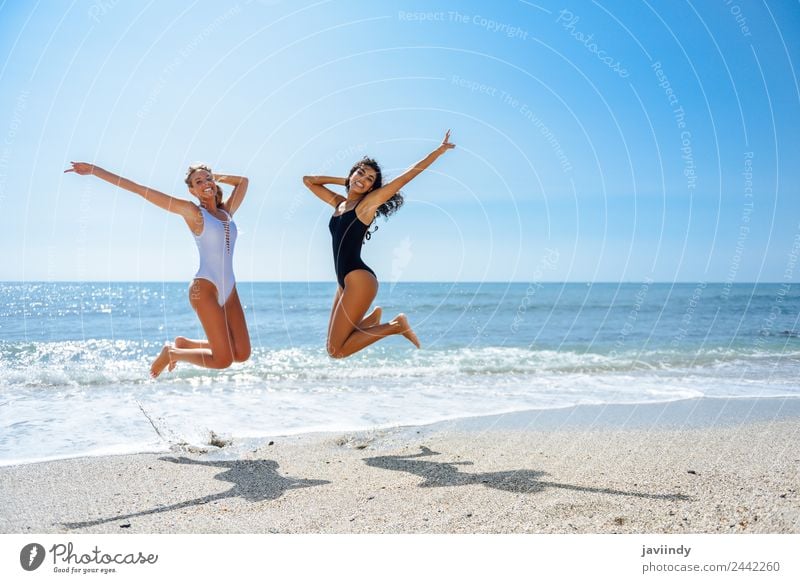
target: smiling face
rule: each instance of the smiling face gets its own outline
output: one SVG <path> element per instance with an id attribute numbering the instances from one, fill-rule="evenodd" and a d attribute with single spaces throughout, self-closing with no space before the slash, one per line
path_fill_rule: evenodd
<path id="1" fill-rule="evenodd" d="M 366 165 L 358 165 L 349 177 L 349 192 L 359 195 L 363 195 L 372 190 L 377 178 L 377 172 L 372 168 Z"/>
<path id="2" fill-rule="evenodd" d="M 365 157 L 353 166 L 346 181 L 345 186 L 348 192 L 358 196 L 362 196 L 375 189 L 382 187 L 382 176 L 380 167 L 374 159 Z"/>
<path id="3" fill-rule="evenodd" d="M 218 187 L 215 182 L 211 172 L 203 168 L 193 171 L 187 178 L 190 192 L 199 199 L 202 206 L 208 209 L 213 209 L 221 205 L 221 195 Z"/>

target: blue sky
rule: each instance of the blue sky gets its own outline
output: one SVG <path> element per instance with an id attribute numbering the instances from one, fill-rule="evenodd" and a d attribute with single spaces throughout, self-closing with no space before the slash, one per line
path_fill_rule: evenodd
<path id="1" fill-rule="evenodd" d="M 325 206 L 301 186 L 303 174 L 343 174 L 362 154 L 377 157 L 391 178 L 435 147 L 449 127 L 457 147 L 404 189 L 408 204 L 365 245 L 363 257 L 382 280 L 717 281 L 793 281 L 800 230 L 798 183 L 800 100 L 796 67 L 800 60 L 800 5 L 796 2 L 438 2 L 262 1 L 169 3 L 99 0 L 66 2 L 7 1 L 0 4 L 0 200 L 6 212 L 0 243 L 9 252 L 0 266 L 0 280 L 189 281 L 197 268 L 196 248 L 182 220 L 94 178 L 61 173 L 70 160 L 88 161 L 176 196 L 189 197 L 182 180 L 187 164 L 201 159 L 222 172 L 248 175 L 252 186 L 236 218 L 239 229 L 235 266 L 238 280 L 334 280 Z"/>

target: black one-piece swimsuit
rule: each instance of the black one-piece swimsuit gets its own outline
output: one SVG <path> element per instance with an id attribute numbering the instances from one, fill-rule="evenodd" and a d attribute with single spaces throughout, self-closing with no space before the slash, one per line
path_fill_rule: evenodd
<path id="1" fill-rule="evenodd" d="M 364 237 L 370 226 L 365 224 L 357 217 L 356 210 L 360 200 L 354 208 L 339 215 L 334 214 L 329 221 L 329 228 L 332 238 L 332 247 L 335 267 L 338 283 L 343 289 L 345 284 L 344 280 L 347 274 L 356 269 L 364 269 L 375 275 L 374 271 L 363 262 L 360 255 Z"/>

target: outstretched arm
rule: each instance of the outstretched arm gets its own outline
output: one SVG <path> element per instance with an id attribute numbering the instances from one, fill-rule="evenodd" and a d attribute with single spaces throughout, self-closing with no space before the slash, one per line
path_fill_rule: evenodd
<path id="1" fill-rule="evenodd" d="M 230 175 L 214 174 L 214 180 L 219 183 L 234 186 L 234 190 L 225 202 L 224 205 L 229 214 L 233 215 L 242 203 L 249 185 L 249 180 L 245 177 Z"/>
<path id="2" fill-rule="evenodd" d="M 303 184 L 316 195 L 319 199 L 335 208 L 345 200 L 345 197 L 334 192 L 324 186 L 326 184 L 332 184 L 344 186 L 346 182 L 345 178 L 332 177 L 326 176 L 303 176 Z"/>
<path id="3" fill-rule="evenodd" d="M 443 154 L 448 150 L 453 149 L 456 145 L 449 142 L 450 130 L 447 130 L 446 134 L 440 146 L 423 159 L 410 167 L 398 177 L 382 187 L 367 194 L 362 206 L 365 207 L 365 212 L 372 216 L 379 206 L 387 201 L 399 191 L 404 186 L 426 169 Z"/>
<path id="4" fill-rule="evenodd" d="M 63 172 L 74 172 L 80 175 L 93 175 L 114 185 L 139 195 L 146 200 L 167 211 L 183 216 L 188 221 L 196 215 L 197 207 L 189 201 L 173 197 L 156 190 L 138 184 L 128 179 L 121 177 L 95 165 L 79 162 L 71 162 L 72 167 Z"/>

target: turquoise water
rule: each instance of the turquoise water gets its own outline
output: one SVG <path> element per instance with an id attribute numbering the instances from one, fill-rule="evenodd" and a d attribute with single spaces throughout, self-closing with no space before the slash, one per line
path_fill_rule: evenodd
<path id="1" fill-rule="evenodd" d="M 640 403 L 700 397 L 764 397 L 800 395 L 799 288 L 781 284 L 671 284 L 642 282 L 625 284 L 429 283 L 382 283 L 378 298 L 386 319 L 401 311 L 408 315 L 424 346 L 418 351 L 400 337 L 387 339 L 346 360 L 330 360 L 324 351 L 324 337 L 335 287 L 333 283 L 238 283 L 248 320 L 253 348 L 251 360 L 220 372 L 183 365 L 153 382 L 147 369 L 163 343 L 179 335 L 202 338 L 200 326 L 188 303 L 187 283 L 0 283 L 0 464 L 98 453 L 163 450 L 176 441 L 203 443 L 210 430 L 238 439 L 319 430 L 346 430 L 428 422 L 455 417 L 590 403 Z M 144 412 L 155 422 L 162 436 L 158 437 Z"/>

